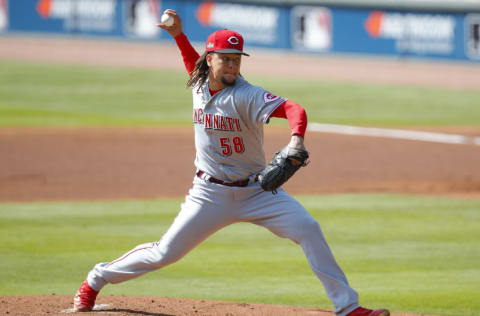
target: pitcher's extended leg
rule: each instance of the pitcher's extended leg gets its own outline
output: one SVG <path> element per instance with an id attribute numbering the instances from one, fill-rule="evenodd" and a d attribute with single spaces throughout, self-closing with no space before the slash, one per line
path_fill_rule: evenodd
<path id="1" fill-rule="evenodd" d="M 108 283 L 119 283 L 134 278 L 138 277 L 148 272 L 161 268 L 178 260 L 213 233 L 232 222 L 229 213 L 224 210 L 221 206 L 217 204 L 197 196 L 193 197 L 190 194 L 182 205 L 181 210 L 171 226 L 159 242 L 155 242 L 139 245 L 119 258 L 111 262 L 101 263 L 97 264 L 90 272 L 87 279 L 89 284 L 94 290 L 99 291 L 102 287 Z M 203 200 L 199 203 L 199 198 Z"/>
<path id="2" fill-rule="evenodd" d="M 301 245 L 310 265 L 312 270 L 324 285 L 326 292 L 328 296 L 335 306 L 337 315 L 345 315 L 357 307 L 358 307 L 358 294 L 350 286 L 343 272 L 337 263 L 325 239 L 322 231 L 318 223 L 305 209 L 301 204 L 282 190 L 281 189 L 275 197 L 275 203 L 272 203 L 271 194 L 267 192 L 263 193 L 270 196 L 258 199 L 255 204 L 255 208 L 250 212 L 249 216 L 253 219 L 252 222 L 265 227 L 280 237 L 288 238 Z"/>

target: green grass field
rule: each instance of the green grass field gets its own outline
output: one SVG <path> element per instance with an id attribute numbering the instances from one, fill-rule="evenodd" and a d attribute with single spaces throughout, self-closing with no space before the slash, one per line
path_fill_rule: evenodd
<path id="1" fill-rule="evenodd" d="M 350 282 L 360 293 L 361 302 L 369 306 L 386 306 L 396 312 L 403 312 L 445 315 L 478 315 L 480 308 L 480 276 L 478 243 L 479 239 L 480 202 L 442 198 L 414 197 L 395 195 L 330 195 L 326 196 L 300 196 L 299 200 L 320 223 L 336 257 L 348 276 Z M 181 200 L 150 200 L 152 201 L 19 203 L 0 204 L 0 230 L 2 259 L 0 263 L 0 295 L 47 294 L 53 293 L 73 295 L 78 286 L 95 263 L 112 260 L 138 244 L 157 240 L 169 226 L 178 211 Z M 176 264 L 123 284 L 106 286 L 102 294 L 113 294 L 200 298 L 273 304 L 288 304 L 332 308 L 320 283 L 311 271 L 300 247 L 287 239 L 280 239 L 261 227 L 243 223 L 230 226 L 215 234 Z"/>
<path id="2" fill-rule="evenodd" d="M 181 72 L 162 72 L 155 70 L 122 69 L 79 66 L 41 65 L 26 63 L 0 61 L 0 126 L 66 126 L 144 125 L 191 124 L 191 92 L 185 88 L 186 75 Z M 310 122 L 317 122 L 374 126 L 478 126 L 480 122 L 480 93 L 476 91 L 459 91 L 431 88 L 380 86 L 364 84 L 346 84 L 317 81 L 295 80 L 295 84 L 289 81 L 268 78 L 246 77 L 251 83 L 263 86 L 275 93 L 295 101 L 306 108 Z"/>
<path id="3" fill-rule="evenodd" d="M 480 239 L 480 201 L 399 195 L 342 195 L 300 196 L 300 200 L 320 223 L 335 254 L 354 288 L 359 291 L 362 303 L 368 306 L 385 306 L 396 312 L 403 312 L 458 316 L 480 314 L 480 253 L 478 244 Z M 73 295 L 82 280 L 95 263 L 111 260 L 140 243 L 158 240 L 178 212 L 181 200 L 160 200 L 142 201 L 133 200 L 116 202 L 0 203 L 0 254 L 0 295 L 48 294 L 52 293 Z M 48 65 L 0 61 L 0 127 L 129 126 L 191 125 L 191 94 L 184 87 L 185 77 L 183 73 L 95 67 Z M 279 304 L 301 305 L 332 308 L 319 281 L 315 279 L 300 248 L 288 240 L 279 239 L 260 227 L 246 224 L 236 224 L 217 233 L 176 264 L 138 279 L 115 286 L 107 286 L 102 294 L 115 294 L 183 297 Z M 479 126 L 480 94 L 476 91 L 459 91 L 402 86 L 398 87 L 296 80 L 294 85 L 290 82 L 269 78 L 246 77 L 250 81 L 302 104 L 306 108 L 311 122 L 391 127 L 404 126 Z"/>

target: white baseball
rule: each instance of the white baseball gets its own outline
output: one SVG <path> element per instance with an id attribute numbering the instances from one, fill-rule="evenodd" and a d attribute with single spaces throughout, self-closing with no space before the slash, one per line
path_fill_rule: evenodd
<path id="1" fill-rule="evenodd" d="M 174 21 L 173 17 L 165 13 L 161 16 L 161 24 L 170 27 L 168 26 L 172 26 L 174 23 Z"/>

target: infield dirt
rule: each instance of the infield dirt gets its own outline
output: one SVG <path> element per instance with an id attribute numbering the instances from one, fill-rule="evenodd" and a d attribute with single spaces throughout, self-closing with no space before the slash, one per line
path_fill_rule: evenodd
<path id="1" fill-rule="evenodd" d="M 183 197 L 191 185 L 195 171 L 193 133 L 191 128 L 169 128 L 131 128 L 85 129 L 41 128 L 37 129 L 7 128 L 0 129 L 0 165 L 9 166 L 0 173 L 0 201 L 92 200 L 113 199 Z M 379 138 L 315 133 L 308 133 L 305 143 L 311 154 L 311 162 L 285 185 L 285 189 L 292 194 L 313 193 L 379 192 L 451 195 L 480 198 L 480 146 L 468 145 L 454 145 Z M 289 139 L 289 129 L 267 128 L 265 140 L 266 157 L 271 157 L 275 151 L 287 144 Z"/>

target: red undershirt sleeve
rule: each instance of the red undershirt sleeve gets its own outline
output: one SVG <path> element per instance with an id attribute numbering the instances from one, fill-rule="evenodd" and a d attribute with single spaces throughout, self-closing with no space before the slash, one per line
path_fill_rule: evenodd
<path id="1" fill-rule="evenodd" d="M 307 116 L 305 110 L 298 104 L 292 101 L 288 100 L 276 108 L 276 109 L 271 115 L 271 117 L 285 118 L 288 119 L 289 124 L 291 129 L 291 135 L 298 135 L 304 138 L 305 133 L 307 126 Z"/>
<path id="2" fill-rule="evenodd" d="M 182 32 L 181 34 L 176 37 L 175 38 L 176 43 L 179 48 L 181 52 L 186 69 L 189 75 L 190 77 L 195 67 L 196 62 L 200 56 L 197 52 L 193 47 L 184 33 Z"/>

